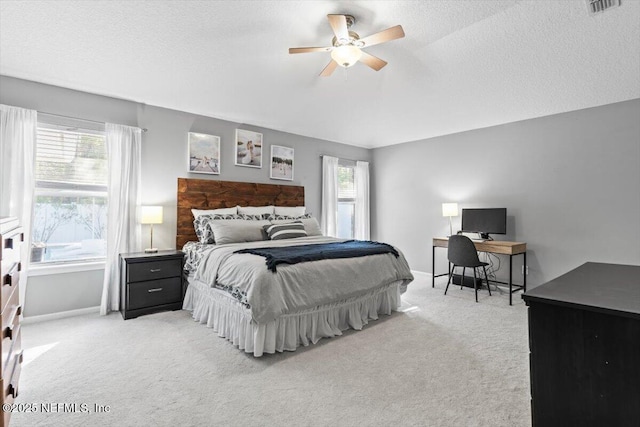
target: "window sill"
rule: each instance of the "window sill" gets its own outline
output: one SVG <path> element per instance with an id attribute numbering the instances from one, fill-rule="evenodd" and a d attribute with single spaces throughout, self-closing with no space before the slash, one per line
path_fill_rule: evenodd
<path id="1" fill-rule="evenodd" d="M 28 273 L 29 277 L 57 274 L 73 273 L 77 272 L 99 270 L 105 270 L 105 261 L 91 261 L 93 262 L 71 263 L 65 263 L 42 265 L 37 265 L 31 264 Z"/>

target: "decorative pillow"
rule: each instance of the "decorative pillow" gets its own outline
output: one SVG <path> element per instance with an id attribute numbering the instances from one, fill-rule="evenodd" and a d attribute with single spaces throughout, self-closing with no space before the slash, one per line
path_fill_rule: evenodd
<path id="1" fill-rule="evenodd" d="M 238 215 L 239 219 L 248 220 L 266 220 L 272 215 L 270 214 L 240 214 Z"/>
<path id="2" fill-rule="evenodd" d="M 304 225 L 304 231 L 306 231 L 308 236 L 322 236 L 322 230 L 320 230 L 320 225 L 317 219 L 310 214 L 306 214 L 296 221 L 301 221 Z M 268 221 L 272 224 L 283 224 L 290 223 L 292 219 L 287 217 L 287 219 L 272 219 Z M 277 216 L 273 215 L 268 218 L 274 218 Z"/>
<path id="3" fill-rule="evenodd" d="M 302 222 L 304 226 L 306 232 L 308 236 L 321 236 L 322 234 L 319 223 L 315 217 L 302 217 L 304 218 L 297 220 Z M 290 223 L 291 219 L 278 220 L 274 219 L 269 221 L 273 224 L 281 224 Z"/>
<path id="4" fill-rule="evenodd" d="M 272 204 L 271 206 L 251 207 L 245 207 L 237 206 L 238 214 L 258 215 L 262 215 L 266 214 L 268 215 L 274 213 L 274 207 Z"/>
<path id="5" fill-rule="evenodd" d="M 265 225 L 264 228 L 270 240 L 276 240 L 296 238 L 303 237 L 307 236 L 304 225 L 301 221 L 291 222 L 292 223 L 277 224 Z"/>
<path id="6" fill-rule="evenodd" d="M 271 221 L 278 221 L 287 220 L 291 221 L 292 220 L 296 220 L 312 218 L 312 214 L 311 213 L 307 213 L 299 216 L 295 216 L 281 215 L 275 214 L 269 215 L 267 219 Z"/>
<path id="7" fill-rule="evenodd" d="M 306 212 L 306 206 L 292 207 L 283 207 L 275 206 L 274 211 L 274 215 L 280 215 L 294 217 L 298 217 L 303 216 Z"/>
<path id="8" fill-rule="evenodd" d="M 238 215 L 232 214 L 206 214 L 197 216 L 194 221 L 194 229 L 200 243 L 207 244 L 214 244 L 215 240 L 213 232 L 211 228 L 211 223 L 216 221 L 243 220 Z"/>
<path id="9" fill-rule="evenodd" d="M 262 231 L 264 226 L 269 224 L 265 219 L 261 221 L 217 221 L 211 222 L 211 226 L 215 239 L 216 244 L 240 243 L 245 242 L 259 241 L 263 240 L 263 235 Z"/>
<path id="10" fill-rule="evenodd" d="M 237 207 L 234 207 L 230 208 L 224 208 L 207 210 L 203 210 L 193 209 L 191 210 L 194 217 L 195 218 L 196 218 L 201 215 L 213 215 L 217 214 L 224 215 L 233 214 L 237 214 Z"/>

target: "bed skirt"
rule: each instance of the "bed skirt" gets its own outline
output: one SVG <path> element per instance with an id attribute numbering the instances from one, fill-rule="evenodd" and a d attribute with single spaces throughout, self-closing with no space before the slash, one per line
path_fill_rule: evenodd
<path id="1" fill-rule="evenodd" d="M 224 337 L 240 349 L 259 357 L 266 353 L 294 351 L 301 345 L 307 346 L 311 343 L 316 343 L 322 338 L 342 335 L 342 331 L 350 328 L 359 330 L 371 320 L 377 320 L 380 314 L 388 315 L 399 308 L 401 302 L 400 293 L 400 281 L 385 285 L 356 297 L 295 313 L 282 315 L 271 321 L 259 324 L 253 320 L 250 311 L 224 292 L 202 283 L 191 279 L 185 295 L 183 309 L 191 311 L 194 320 L 206 325 L 217 333 L 219 337 Z"/>

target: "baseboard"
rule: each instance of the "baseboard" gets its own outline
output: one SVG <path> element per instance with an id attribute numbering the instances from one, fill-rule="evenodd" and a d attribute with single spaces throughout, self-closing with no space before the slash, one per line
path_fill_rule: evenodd
<path id="1" fill-rule="evenodd" d="M 95 313 L 99 313 L 101 307 L 97 306 L 79 309 L 46 314 L 43 315 L 24 317 L 21 321 L 22 324 L 30 324 L 60 319 L 70 317 L 78 316 L 82 315 Z"/>
<path id="2" fill-rule="evenodd" d="M 411 270 L 411 273 L 415 275 L 425 275 L 431 277 L 432 275 L 432 273 L 424 272 L 416 270 Z"/>

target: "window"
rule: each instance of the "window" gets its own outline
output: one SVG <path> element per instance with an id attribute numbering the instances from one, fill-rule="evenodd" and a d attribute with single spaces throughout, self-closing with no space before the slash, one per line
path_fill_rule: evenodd
<path id="1" fill-rule="evenodd" d="M 345 163 L 345 164 L 340 163 L 338 166 L 338 206 L 337 229 L 337 237 L 350 239 L 354 238 L 355 212 L 356 195 L 355 182 L 355 169 L 354 165 L 350 165 Z"/>
<path id="2" fill-rule="evenodd" d="M 93 260 L 105 257 L 106 250 L 107 182 L 107 161 L 104 131 L 78 128 L 49 123 L 39 122 L 37 131 L 35 177 L 35 194 L 32 232 L 31 261 L 35 263 L 44 263 Z"/>

